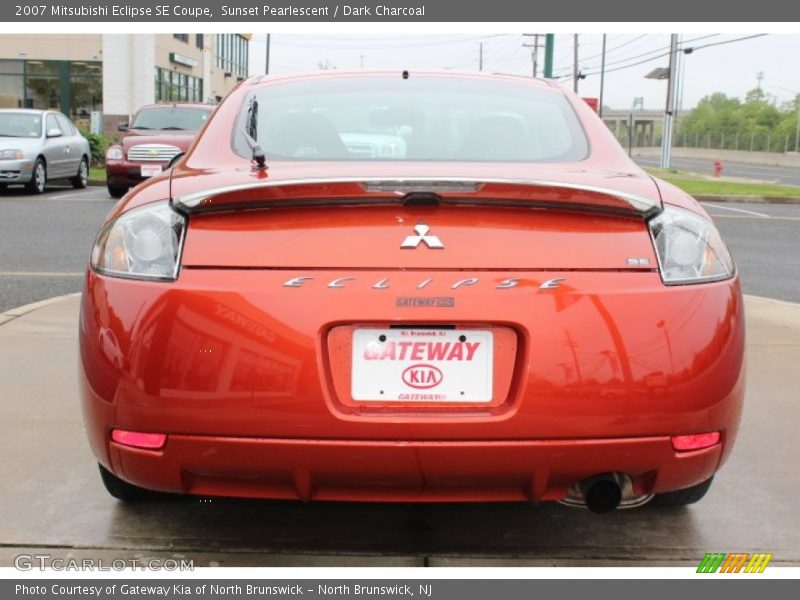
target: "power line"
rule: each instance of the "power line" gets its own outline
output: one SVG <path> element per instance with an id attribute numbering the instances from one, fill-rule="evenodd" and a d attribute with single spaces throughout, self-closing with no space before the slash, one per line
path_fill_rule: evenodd
<path id="1" fill-rule="evenodd" d="M 701 49 L 733 43 L 761 37 L 769 34 L 757 34 L 733 39 L 710 43 L 694 47 L 687 48 L 683 48 L 683 52 L 688 54 Z M 606 73 L 618 71 L 648 63 L 658 59 L 670 55 L 669 49 L 661 54 L 639 61 L 633 63 L 610 69 L 606 69 Z M 600 74 L 599 71 L 582 73 L 587 76 Z M 565 75 L 560 76 L 564 77 Z"/>
<path id="2" fill-rule="evenodd" d="M 736 42 L 767 36 L 769 34 L 763 33 L 759 34 L 756 34 L 733 39 L 731 40 L 726 40 L 718 42 L 709 43 L 692 48 L 684 49 L 684 53 L 691 53 L 691 52 L 705 48 L 723 45 Z M 690 52 L 685 52 L 688 50 Z"/>
<path id="3" fill-rule="evenodd" d="M 606 67 L 618 65 L 629 62 L 628 61 L 646 57 L 655 53 L 667 51 L 666 56 L 670 47 L 668 45 L 645 52 L 624 57 L 618 57 L 614 60 L 606 63 Z M 710 34 L 684 41 L 683 44 L 689 43 L 700 40 L 718 36 L 720 34 Z M 594 65 L 584 67 L 588 72 L 599 68 L 601 65 L 596 64 Z M 556 78 L 566 77 L 570 76 L 570 73 L 562 71 L 562 73 Z M 652 59 L 663 57 L 665 55 L 662 54 Z M 583 73 L 586 74 L 597 74 L 595 73 Z"/>

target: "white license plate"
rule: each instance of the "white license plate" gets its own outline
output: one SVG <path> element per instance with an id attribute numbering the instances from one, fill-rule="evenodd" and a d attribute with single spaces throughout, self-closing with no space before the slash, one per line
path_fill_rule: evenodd
<path id="1" fill-rule="evenodd" d="M 488 402 L 492 400 L 493 386 L 493 332 L 485 330 L 408 329 L 356 329 L 353 333 L 351 395 L 355 401 L 450 402 Z"/>
<path id="2" fill-rule="evenodd" d="M 161 165 L 141 165 L 140 170 L 141 168 L 141 177 L 150 177 L 155 176 L 161 174 L 163 169 Z"/>

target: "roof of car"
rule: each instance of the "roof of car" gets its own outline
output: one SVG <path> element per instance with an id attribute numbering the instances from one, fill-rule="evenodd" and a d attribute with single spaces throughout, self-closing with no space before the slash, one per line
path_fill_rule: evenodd
<path id="1" fill-rule="evenodd" d="M 471 78 L 493 80 L 509 80 L 532 84 L 545 88 L 561 89 L 561 85 L 555 79 L 533 78 L 526 76 L 478 71 L 440 70 L 399 70 L 353 71 L 329 70 L 262 75 L 255 75 L 246 80 L 243 85 L 256 85 L 270 82 L 318 78 L 371 77 L 385 77 L 390 76 L 401 77 L 405 76 L 412 77 L 417 76 L 451 78 Z"/>
<path id="2" fill-rule="evenodd" d="M 183 102 L 161 102 L 141 106 L 138 110 L 150 109 L 151 108 L 174 107 L 198 109 L 211 111 L 215 108 L 215 104 Z"/>
<path id="3" fill-rule="evenodd" d="M 56 109 L 40 109 L 18 108 L 0 108 L 0 113 L 13 112 L 18 113 L 41 114 L 49 112 L 56 113 L 60 113 L 60 111 Z"/>

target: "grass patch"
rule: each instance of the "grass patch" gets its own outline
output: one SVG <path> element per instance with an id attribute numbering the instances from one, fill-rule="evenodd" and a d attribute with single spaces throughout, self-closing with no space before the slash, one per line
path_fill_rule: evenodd
<path id="1" fill-rule="evenodd" d="M 105 167 L 90 167 L 89 174 L 89 181 L 97 181 L 105 183 L 106 179 L 106 172 Z"/>
<path id="2" fill-rule="evenodd" d="M 800 197 L 800 187 L 787 186 L 764 183 L 738 182 L 724 179 L 716 180 L 709 179 L 673 170 L 647 169 L 652 174 L 682 189 L 693 196 L 768 196 L 791 197 Z"/>

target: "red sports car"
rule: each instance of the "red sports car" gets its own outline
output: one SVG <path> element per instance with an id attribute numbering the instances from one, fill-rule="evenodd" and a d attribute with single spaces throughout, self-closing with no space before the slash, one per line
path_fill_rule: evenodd
<path id="1" fill-rule="evenodd" d="M 108 492 L 124 501 L 148 498 L 153 491 L 278 499 L 436 502 L 465 501 L 563 501 L 599 512 L 644 504 L 681 505 L 700 500 L 733 447 L 743 402 L 744 308 L 734 263 L 708 215 L 692 197 L 636 167 L 588 104 L 555 82 L 482 74 L 383 72 L 336 73 L 249 78 L 221 103 L 183 160 L 169 172 L 146 181 L 115 207 L 98 235 L 87 274 L 81 312 L 82 399 L 88 436 Z"/>

